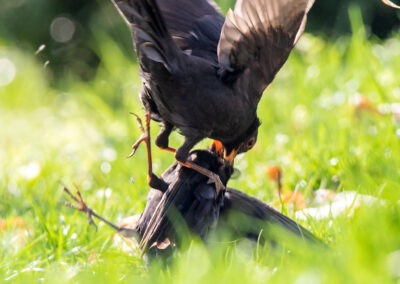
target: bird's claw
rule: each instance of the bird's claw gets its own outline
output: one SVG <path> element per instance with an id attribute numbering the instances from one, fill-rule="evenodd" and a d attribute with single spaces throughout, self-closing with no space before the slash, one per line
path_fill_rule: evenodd
<path id="1" fill-rule="evenodd" d="M 149 136 L 147 132 L 143 133 L 137 141 L 132 145 L 132 149 L 131 153 L 127 156 L 127 158 L 131 158 L 136 152 L 136 151 L 141 143 L 144 141 L 149 140 Z"/>
<path id="2" fill-rule="evenodd" d="M 215 184 L 216 192 L 216 196 L 218 196 L 220 192 L 220 191 L 225 190 L 225 187 L 220 178 L 218 174 L 212 173 L 207 183 L 209 184 L 213 183 Z"/>
<path id="3" fill-rule="evenodd" d="M 135 153 L 141 143 L 149 139 L 149 136 L 143 125 L 141 118 L 136 114 L 131 112 L 131 114 L 135 116 L 139 126 L 139 128 L 142 133 L 142 134 L 139 138 L 132 146 L 132 150 L 130 154 L 126 157 L 128 158 L 132 157 Z"/>
<path id="4" fill-rule="evenodd" d="M 97 226 L 93 219 L 93 217 L 94 211 L 90 208 L 87 206 L 82 197 L 80 191 L 76 188 L 76 193 L 78 197 L 74 196 L 69 190 L 66 186 L 64 186 L 64 190 L 76 204 L 73 204 L 69 202 L 65 202 L 64 205 L 77 210 L 80 211 L 85 212 L 87 216 L 89 224 L 94 226 L 97 231 Z"/>

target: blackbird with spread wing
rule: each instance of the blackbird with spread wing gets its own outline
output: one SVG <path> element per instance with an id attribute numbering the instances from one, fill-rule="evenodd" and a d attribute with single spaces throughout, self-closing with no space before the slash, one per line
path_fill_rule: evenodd
<path id="1" fill-rule="evenodd" d="M 147 113 L 147 124 L 152 119 L 161 123 L 161 130 L 155 142 L 160 148 L 175 152 L 176 159 L 181 163 L 185 163 L 190 151 L 196 143 L 207 137 L 214 139 L 214 148 L 231 164 L 235 156 L 252 148 L 256 142 L 260 123 L 257 114 L 257 106 L 263 93 L 285 62 L 305 28 L 307 14 L 315 0 L 237 0 L 234 11 L 230 10 L 224 19 L 216 4 L 211 0 L 112 0 L 119 11 L 129 24 L 132 31 L 134 46 L 139 59 L 142 87 L 139 95 Z M 169 147 L 167 138 L 175 127 L 185 138 L 184 144 L 176 150 Z M 150 145 L 149 134 L 142 136 L 134 146 L 134 152 L 141 141 L 145 141 L 149 150 Z M 203 171 L 207 175 L 215 181 L 215 177 Z M 149 173 L 152 178 L 150 167 Z"/>
<path id="2" fill-rule="evenodd" d="M 266 236 L 260 237 L 263 229 L 272 229 L 268 225 L 274 225 L 303 238 L 305 240 L 315 244 L 324 244 L 318 238 L 297 223 L 268 205 L 237 190 L 229 188 L 224 192 L 218 193 L 213 187 L 204 181 L 204 176 L 198 173 L 174 163 L 162 174 L 161 178 L 166 184 L 159 188 L 152 188 L 149 192 L 146 207 L 137 222 L 136 229 L 140 237 L 140 246 L 144 252 L 151 247 L 161 248 L 171 243 L 179 245 L 186 236 L 187 228 L 192 233 L 205 241 L 209 235 L 209 231 L 219 227 L 226 233 L 230 233 L 234 237 L 240 238 L 245 237 L 255 241 L 264 241 Z M 230 178 L 233 169 L 229 163 L 218 157 L 212 149 L 200 150 L 191 152 L 189 159 L 202 166 L 218 174 L 225 183 Z"/>
<path id="3" fill-rule="evenodd" d="M 321 240 L 297 223 L 263 202 L 232 188 L 227 188 L 226 192 L 217 193 L 216 189 L 211 185 L 206 183 L 206 179 L 203 175 L 174 163 L 160 176 L 163 183 L 159 188 L 153 188 L 148 192 L 146 207 L 139 217 L 131 218 L 121 227 L 117 226 L 100 216 L 85 204 L 78 190 L 76 198 L 67 188 L 63 188 L 76 203 L 67 205 L 86 213 L 89 221 L 94 224 L 92 217 L 98 218 L 126 237 L 135 237 L 140 244 L 142 252 L 167 248 L 171 243 L 179 246 L 187 235 L 188 231 L 206 241 L 211 231 L 218 228 L 232 236 L 232 240 L 245 237 L 256 242 L 267 240 L 271 226 L 277 226 L 300 237 L 309 242 L 319 245 L 323 245 Z M 228 180 L 233 170 L 230 164 L 219 157 L 211 150 L 212 149 L 192 151 L 188 159 L 218 174 L 224 182 Z"/>

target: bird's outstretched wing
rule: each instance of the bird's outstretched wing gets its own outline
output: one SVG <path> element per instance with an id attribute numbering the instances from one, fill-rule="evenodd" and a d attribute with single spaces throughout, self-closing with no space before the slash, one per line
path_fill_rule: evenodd
<path id="1" fill-rule="evenodd" d="M 182 53 L 170 37 L 165 23 L 155 0 L 112 0 L 117 9 L 130 26 L 132 32 L 133 42 L 143 70 L 150 72 L 156 70 L 155 66 L 164 66 L 166 70 L 170 73 L 180 72 L 179 64 Z"/>
<path id="2" fill-rule="evenodd" d="M 229 81 L 240 81 L 240 88 L 246 88 L 250 94 L 256 94 L 251 99 L 258 103 L 263 91 L 271 82 L 276 74 L 286 61 L 292 49 L 305 29 L 307 14 L 315 0 L 237 0 L 234 11 L 229 10 L 224 24 L 222 29 L 221 36 L 218 46 L 218 56 L 221 67 L 221 73 L 222 77 Z"/>
<path id="3" fill-rule="evenodd" d="M 296 235 L 311 243 L 323 245 L 323 242 L 309 231 L 296 222 L 267 204 L 236 189 L 228 188 L 226 194 L 225 193 L 224 205 L 221 209 L 221 217 L 225 222 L 231 213 L 234 219 L 230 218 L 228 223 L 226 225 L 233 228 L 249 238 L 258 241 L 260 236 L 260 232 L 269 225 L 275 225 Z"/>
<path id="4" fill-rule="evenodd" d="M 153 61 L 163 63 L 169 71 L 174 66 L 170 66 L 171 62 L 178 56 L 181 51 L 187 54 L 201 57 L 218 63 L 217 51 L 217 47 L 224 19 L 217 6 L 212 0 L 111 0 L 131 27 L 135 48 L 139 57 L 144 56 L 140 59 L 149 59 Z"/>
<path id="5" fill-rule="evenodd" d="M 212 60 L 217 62 L 217 47 L 224 19 L 216 3 L 212 0 L 157 0 L 157 2 L 170 34 L 177 45 L 188 54 L 197 56 Z"/>

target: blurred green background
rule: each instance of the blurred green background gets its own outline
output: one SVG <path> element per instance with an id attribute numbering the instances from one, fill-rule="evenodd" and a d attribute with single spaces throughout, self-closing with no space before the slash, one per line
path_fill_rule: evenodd
<path id="1" fill-rule="evenodd" d="M 134 158 L 126 159 L 130 146 L 140 134 L 136 122 L 129 112 L 143 113 L 137 95 L 140 85 L 137 64 L 131 43 L 130 32 L 109 1 L 86 2 L 82 1 L 2 0 L 0 12 L 0 282 L 99 283 L 129 282 L 150 283 L 245 283 L 400 283 L 400 90 L 400 40 L 398 12 L 376 1 L 317 1 L 310 14 L 307 30 L 274 82 L 267 90 L 260 103 L 258 113 L 262 121 L 258 143 L 252 151 L 238 157 L 234 165 L 242 172 L 228 184 L 275 206 L 292 218 L 299 217 L 290 205 L 279 203 L 275 190 L 277 185 L 267 177 L 266 165 L 278 165 L 282 171 L 284 192 L 295 190 L 303 195 L 305 207 L 316 208 L 321 205 L 316 192 L 322 188 L 333 195 L 351 191 L 369 202 L 350 202 L 339 215 L 333 208 L 334 200 L 327 199 L 328 214 L 323 218 L 313 213 L 298 221 L 330 245 L 331 249 L 323 250 L 309 246 L 278 230 L 274 245 L 251 244 L 243 240 L 227 242 L 212 242 L 206 245 L 194 241 L 187 250 L 180 252 L 168 266 L 156 263 L 149 266 L 124 244 L 116 241 L 113 232 L 100 223 L 98 232 L 87 226 L 86 217 L 62 205 L 63 195 L 61 183 L 78 186 L 89 205 L 109 219 L 117 222 L 124 217 L 140 213 L 144 208 L 148 188 L 146 182 L 146 152 L 141 147 Z M 159 174 L 173 162 L 173 155 L 153 149 L 155 171 Z M 183 141 L 175 132 L 171 137 L 171 145 L 176 146 Z M 225 12 L 232 3 L 219 1 Z M 152 138 L 158 131 L 158 125 L 152 123 Z M 200 146 L 206 146 L 210 141 L 204 141 Z"/>
<path id="2" fill-rule="evenodd" d="M 2 0 L 2 7 L 0 11 L 0 37 L 15 44 L 19 47 L 34 52 L 40 45 L 45 44 L 47 48 L 39 55 L 43 62 L 50 60 L 49 66 L 57 77 L 64 77 L 72 74 L 86 80 L 92 79 L 101 60 L 98 48 L 94 41 L 100 36 L 110 36 L 122 50 L 132 58 L 130 38 L 126 34 L 126 27 L 110 2 L 106 0 L 88 1 L 17 0 L 13 1 Z M 310 16 L 307 29 L 314 34 L 327 38 L 334 38 L 351 33 L 350 24 L 348 18 L 348 6 L 357 5 L 361 9 L 368 37 L 386 38 L 399 27 L 399 12 L 386 6 L 378 0 L 338 0 L 336 1 L 316 1 Z M 235 0 L 221 0 L 217 1 L 223 11 L 234 6 Z"/>

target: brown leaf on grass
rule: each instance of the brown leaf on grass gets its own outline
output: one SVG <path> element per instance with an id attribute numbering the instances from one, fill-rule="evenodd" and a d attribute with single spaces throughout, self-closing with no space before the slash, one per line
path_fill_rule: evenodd
<path id="1" fill-rule="evenodd" d="M 388 0 L 382 0 L 383 3 L 391 7 L 396 9 L 400 9 L 400 6 L 396 4 L 395 5 L 392 1 Z"/>

